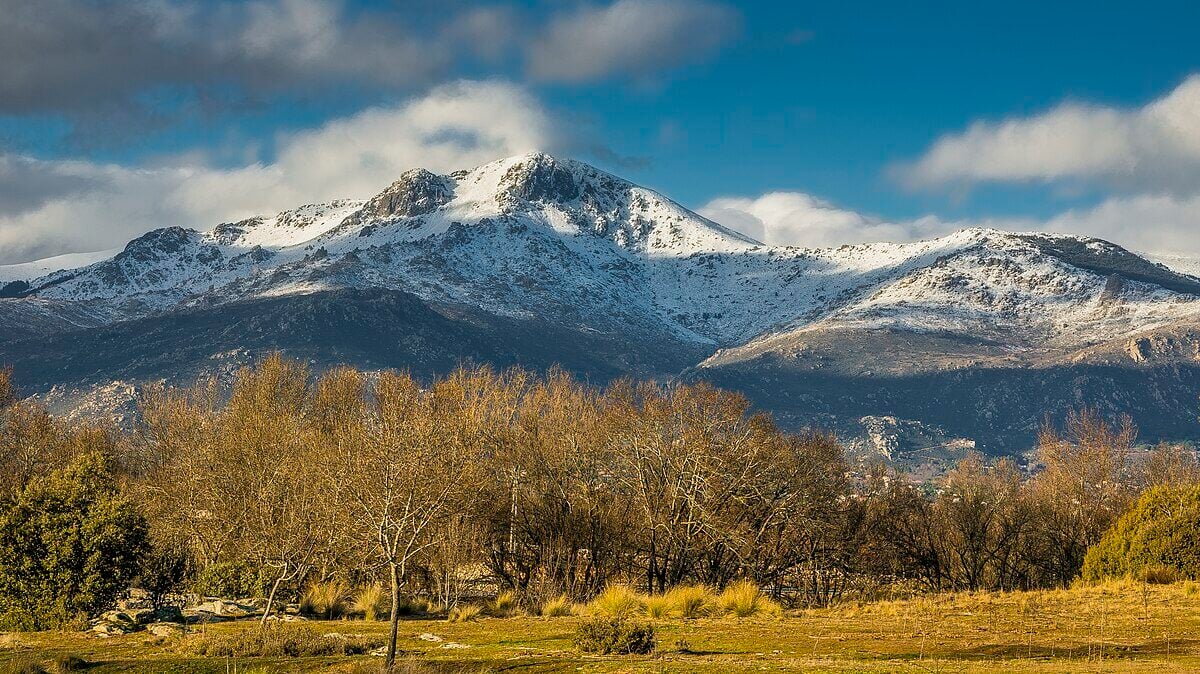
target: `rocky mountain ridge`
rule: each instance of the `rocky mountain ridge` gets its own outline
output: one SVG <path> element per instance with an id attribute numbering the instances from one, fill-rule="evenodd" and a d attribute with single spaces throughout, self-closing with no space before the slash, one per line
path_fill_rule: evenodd
<path id="1" fill-rule="evenodd" d="M 1195 337 L 1200 319 L 1200 280 L 1099 239 L 970 229 L 929 241 L 816 249 L 766 246 L 687 210 L 660 194 L 576 161 L 534 153 L 443 176 L 415 168 L 368 201 L 341 200 L 228 223 L 203 232 L 174 227 L 151 231 L 104 259 L 75 258 L 56 271 L 52 262 L 0 267 L 0 361 L 12 361 L 25 385 L 37 393 L 88 392 L 120 380 L 181 379 L 215 366 L 229 351 L 294 350 L 319 364 L 345 361 L 373 367 L 412 367 L 434 373 L 459 359 L 550 367 L 546 354 L 555 354 L 581 374 L 602 379 L 623 375 L 711 379 L 744 391 L 787 423 L 862 427 L 859 417 L 895 416 L 924 423 L 932 420 L 898 413 L 881 391 L 907 379 L 967 372 L 1035 373 L 1040 369 L 1115 367 L 1129 373 L 1192 368 L 1200 362 Z M 1029 429 L 999 422 L 975 434 L 953 427 L 948 434 L 979 439 L 982 447 L 1010 451 L 1029 438 Z M 1157 394 L 1169 399 L 1169 432 L 1178 433 L 1190 374 Z M 835 381 L 846 390 L 834 405 L 805 402 L 804 386 Z M 1115 383 L 1096 403 L 1111 408 L 1122 392 Z M 250 308 L 283 321 L 278 327 L 256 320 Z M 1061 391 L 1061 402 L 1082 403 L 1076 391 Z M 995 401 L 975 400 L 974 409 L 990 409 Z M 373 320 L 371 314 L 391 316 L 395 325 Z"/>

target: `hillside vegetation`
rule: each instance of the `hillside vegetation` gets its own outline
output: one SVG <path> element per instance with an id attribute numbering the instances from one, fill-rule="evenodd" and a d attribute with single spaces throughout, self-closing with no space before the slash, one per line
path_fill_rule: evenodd
<path id="1" fill-rule="evenodd" d="M 658 653 L 659 657 L 759 653 L 798 655 L 779 640 L 845 621 L 899 640 L 888 612 L 916 615 L 902 659 L 919 637 L 918 660 L 953 642 L 947 658 L 1009 656 L 973 630 L 1016 601 L 1021 611 L 1003 619 L 1024 625 L 1028 659 L 1036 642 L 1074 634 L 1086 656 L 1065 645 L 1065 657 L 1103 658 L 1111 644 L 1109 600 L 1130 648 L 1149 649 L 1155 628 L 1184 655 L 1189 647 L 1151 597 L 1193 602 L 1194 583 L 1165 589 L 1152 585 L 1194 577 L 1193 495 L 1200 476 L 1195 455 L 1183 447 L 1161 445 L 1136 465 L 1130 459 L 1137 429 L 1085 409 L 1040 434 L 1034 471 L 972 453 L 936 484 L 921 484 L 881 466 L 851 464 L 834 438 L 818 431 L 785 433 L 741 397 L 706 385 L 619 382 L 599 389 L 557 372 L 543 377 L 519 370 L 462 369 L 432 382 L 395 372 L 368 374 L 344 367 L 314 377 L 303 364 L 277 355 L 239 373 L 229 396 L 205 380 L 188 389 L 156 388 L 142 399 L 135 431 L 67 426 L 33 403 L 19 401 L 0 377 L 0 628 L 83 630 L 114 639 L 150 631 L 165 657 L 338 658 L 378 655 L 390 664 L 405 656 L 411 620 L 510 625 L 569 653 Z M 1069 587 L 1082 573 L 1100 587 L 1032 594 L 985 594 Z M 691 642 L 710 638 L 708 626 L 731 641 L 712 650 Z M 1063 603 L 1081 624 L 1046 619 Z M 831 650 L 852 659 L 889 650 Z M 1140 596 L 1142 623 L 1128 608 Z"/>

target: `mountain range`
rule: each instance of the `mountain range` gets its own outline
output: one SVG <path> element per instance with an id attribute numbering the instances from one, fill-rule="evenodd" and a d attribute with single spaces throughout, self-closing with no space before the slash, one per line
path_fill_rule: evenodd
<path id="1" fill-rule="evenodd" d="M 597 383 L 624 376 L 705 381 L 740 391 L 790 429 L 813 425 L 833 429 L 854 447 L 898 460 L 905 456 L 938 461 L 970 447 L 999 455 L 1029 448 L 1040 425 L 1082 405 L 1133 417 L 1147 442 L 1200 437 L 1200 282 L 1185 259 L 1158 262 L 1105 241 L 1075 236 L 968 229 L 924 242 L 851 245 L 827 249 L 767 246 L 690 211 L 666 197 L 581 162 L 536 152 L 445 175 L 412 169 L 370 200 L 338 200 L 216 226 L 205 232 L 171 226 L 149 232 L 118 250 L 0 267 L 0 362 L 13 365 L 17 383 L 64 415 L 109 416 L 127 423 L 138 388 L 152 380 L 184 383 L 206 373 L 223 377 L 268 351 L 281 350 L 321 368 L 344 362 L 368 369 L 402 367 L 428 377 L 468 362 L 566 369 Z"/>

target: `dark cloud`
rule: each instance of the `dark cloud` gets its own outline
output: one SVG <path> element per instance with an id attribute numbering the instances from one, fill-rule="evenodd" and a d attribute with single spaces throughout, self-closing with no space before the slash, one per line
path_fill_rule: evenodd
<path id="1" fill-rule="evenodd" d="M 62 169 L 61 164 L 44 162 L 22 157 L 0 154 L 0 217 L 20 215 L 37 209 L 50 202 L 99 187 L 101 182 L 90 176 L 76 175 Z"/>
<path id="2" fill-rule="evenodd" d="M 528 70 L 534 78 L 545 81 L 582 82 L 618 76 L 641 80 L 652 79 L 663 71 L 707 58 L 741 31 L 740 13 L 725 5 L 701 0 L 618 0 L 607 6 L 584 5 L 575 12 L 551 19 L 543 35 L 532 43 L 528 55 Z"/>
<path id="3" fill-rule="evenodd" d="M 251 0 L 247 2 L 202 3 L 197 0 L 166 0 L 151 3 L 120 0 L 0 0 L 0 112 L 20 115 L 47 112 L 85 113 L 117 104 L 134 105 L 136 95 L 163 86 L 215 87 L 230 86 L 251 91 L 278 91 L 325 85 L 378 87 L 400 89 L 429 82 L 448 69 L 454 47 L 439 39 L 415 36 L 399 11 L 350 12 L 335 0 Z"/>
<path id="4" fill-rule="evenodd" d="M 709 56 L 739 31 L 740 14 L 710 0 L 617 0 L 611 4 L 576 6 L 559 14 L 536 17 L 502 5 L 472 5 L 449 1 L 438 11 L 419 2 L 357 9 L 340 0 L 152 0 L 0 0 L 0 114 L 23 115 L 58 113 L 115 122 L 149 114 L 136 110 L 156 107 L 145 93 L 164 89 L 229 99 L 265 97 L 280 93 L 305 96 L 357 88 L 378 93 L 406 92 L 438 82 L 473 64 L 495 68 L 513 64 L 523 52 L 531 75 L 542 80 L 581 81 L 613 76 L 645 79 L 668 69 Z"/>

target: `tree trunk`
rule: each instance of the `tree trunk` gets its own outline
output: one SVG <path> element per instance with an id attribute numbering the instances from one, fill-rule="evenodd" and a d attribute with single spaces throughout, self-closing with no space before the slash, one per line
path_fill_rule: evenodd
<path id="1" fill-rule="evenodd" d="M 279 587 L 287 576 L 289 566 L 285 563 L 282 573 L 275 581 L 269 594 L 260 625 L 265 627 L 268 618 L 272 611 L 273 603 Z"/>
<path id="2" fill-rule="evenodd" d="M 395 664 L 400 606 L 399 592 L 400 588 L 400 567 L 393 562 L 390 566 L 390 577 L 392 595 L 390 621 L 390 628 L 388 646 L 385 664 L 386 671 L 391 672 Z"/>

